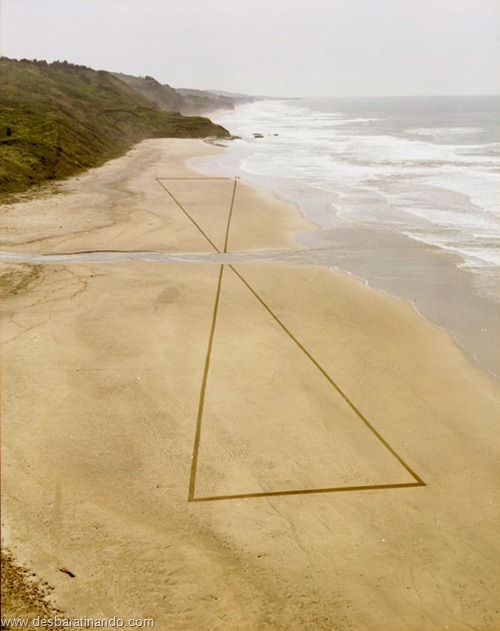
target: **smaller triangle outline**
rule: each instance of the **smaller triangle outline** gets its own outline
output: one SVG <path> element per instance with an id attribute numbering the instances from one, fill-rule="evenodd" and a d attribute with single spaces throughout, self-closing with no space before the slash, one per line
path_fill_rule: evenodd
<path id="1" fill-rule="evenodd" d="M 204 178 L 156 178 L 159 184 L 215 251 L 219 253 L 226 252 L 229 238 L 229 230 L 235 197 L 237 180 L 233 178 L 202 177 Z M 203 181 L 215 185 L 213 190 L 205 194 L 205 198 L 201 200 L 186 200 L 186 194 L 196 194 L 195 189 L 179 192 L 176 188 L 176 184 L 185 187 L 192 181 L 197 182 Z M 228 198 L 220 203 L 215 201 L 211 202 L 215 212 L 211 216 L 212 221 L 218 225 L 206 226 L 206 219 L 203 215 L 206 210 L 207 196 L 214 196 L 220 193 L 220 184 L 227 185 L 224 195 Z"/>

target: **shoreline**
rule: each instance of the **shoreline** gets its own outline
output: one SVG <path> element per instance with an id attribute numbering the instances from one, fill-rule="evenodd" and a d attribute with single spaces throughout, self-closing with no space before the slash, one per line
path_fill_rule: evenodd
<path id="1" fill-rule="evenodd" d="M 221 151 L 200 141 L 156 140 L 141 143 L 127 155 L 62 184 L 65 194 L 2 208 L 7 241 L 0 248 L 18 254 L 125 250 L 163 252 L 178 258 L 167 263 L 157 260 L 56 260 L 49 264 L 0 261 L 5 302 L 2 327 L 3 522 L 6 542 L 20 560 L 54 587 L 53 599 L 69 616 L 155 618 L 158 629 L 224 631 L 229 618 L 234 631 L 314 631 L 329 628 L 387 631 L 402 625 L 409 631 L 458 631 L 466 625 L 493 631 L 499 623 L 493 595 L 498 592 L 497 561 L 492 553 L 492 522 L 498 515 L 497 467 L 500 438 L 495 414 L 500 396 L 496 381 L 470 363 L 448 334 L 417 315 L 410 305 L 363 285 L 361 281 L 301 257 L 309 252 L 293 238 L 308 226 L 297 209 L 239 181 L 199 179 L 185 164 L 193 156 Z M 288 252 L 289 260 L 221 258 L 233 253 Z M 198 258 L 197 264 L 184 264 L 187 254 Z"/>
<path id="2" fill-rule="evenodd" d="M 229 155 L 225 162 L 217 162 L 212 158 L 193 158 L 190 162 L 193 168 L 206 173 L 236 173 L 252 186 L 261 186 L 286 203 L 292 204 L 314 228 L 294 236 L 297 242 L 314 252 L 319 249 L 318 259 L 333 270 L 352 276 L 376 291 L 381 291 L 413 307 L 416 313 L 430 323 L 450 333 L 458 346 L 476 366 L 500 381 L 500 354 L 494 350 L 500 335 L 497 302 L 482 295 L 474 288 L 475 274 L 460 265 L 460 259 L 452 253 L 423 243 L 393 230 L 377 230 L 363 226 L 354 226 L 321 207 L 331 205 L 331 198 L 318 190 L 310 190 L 310 194 L 305 194 L 299 185 L 269 177 L 255 176 L 239 168 L 237 155 L 232 162 Z M 412 267 L 406 261 L 408 248 L 418 259 L 418 264 Z M 392 269 L 387 266 L 387 252 L 395 257 Z M 393 272 L 403 261 L 403 276 Z M 440 287 L 436 286 L 436 274 L 444 277 Z M 456 296 L 450 296 L 451 286 Z"/>

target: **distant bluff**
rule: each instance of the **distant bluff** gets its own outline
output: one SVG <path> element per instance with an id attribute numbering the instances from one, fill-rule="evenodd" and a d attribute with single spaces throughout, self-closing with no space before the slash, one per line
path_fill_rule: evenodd
<path id="1" fill-rule="evenodd" d="M 220 109 L 234 109 L 235 105 L 253 102 L 260 99 L 254 96 L 226 93 L 222 93 L 217 91 L 174 88 L 166 84 L 162 84 L 151 76 L 140 77 L 119 73 L 112 73 L 116 77 L 159 106 L 162 110 L 179 112 L 185 115 L 203 114 Z"/>
<path id="2" fill-rule="evenodd" d="M 138 91 L 111 73 L 69 63 L 64 61 L 50 63 L 34 60 L 15 60 L 2 57 L 0 61 L 1 84 L 0 97 L 1 120 L 0 125 L 0 193 L 20 192 L 44 181 L 71 176 L 85 169 L 97 166 L 124 153 L 134 144 L 146 138 L 222 138 L 231 136 L 226 129 L 201 116 L 183 116 L 177 107 L 168 108 Z"/>

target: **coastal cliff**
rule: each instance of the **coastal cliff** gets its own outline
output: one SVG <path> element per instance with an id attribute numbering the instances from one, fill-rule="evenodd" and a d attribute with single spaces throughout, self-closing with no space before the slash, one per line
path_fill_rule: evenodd
<path id="1" fill-rule="evenodd" d="M 174 88 L 166 84 L 162 84 L 151 76 L 140 77 L 119 73 L 113 73 L 115 77 L 119 79 L 151 101 L 157 104 L 162 110 L 179 112 L 184 115 L 195 115 L 204 114 L 221 109 L 233 109 L 236 105 L 253 102 L 262 98 L 239 94 L 217 91 L 180 88 Z"/>
<path id="2" fill-rule="evenodd" d="M 17 60 L 1 58 L 1 76 L 0 105 L 3 120 L 0 125 L 0 194 L 20 192 L 42 182 L 71 176 L 85 169 L 97 166 L 123 153 L 136 143 L 147 138 L 181 138 L 230 137 L 227 130 L 200 116 L 184 116 L 179 113 L 166 110 L 162 104 L 148 98 L 111 73 L 63 62 L 48 63 L 44 61 Z"/>

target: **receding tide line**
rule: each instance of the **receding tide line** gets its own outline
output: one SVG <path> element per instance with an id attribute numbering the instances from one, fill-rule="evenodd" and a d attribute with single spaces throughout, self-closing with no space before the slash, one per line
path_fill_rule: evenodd
<path id="1" fill-rule="evenodd" d="M 427 486 L 424 482 L 382 436 L 368 420 L 354 403 L 338 385 L 327 372 L 278 317 L 258 293 L 238 271 L 230 263 L 228 266 L 260 303 L 281 328 L 342 398 L 367 428 L 411 476 L 416 482 L 386 484 L 288 490 L 201 497 L 195 497 L 195 492 L 205 399 L 212 351 L 216 327 L 224 269 L 226 265 L 222 264 L 220 268 L 208 344 L 200 393 L 190 476 L 188 498 L 188 502 L 200 502 L 297 495 L 374 490 L 384 490 Z M 201 233 L 218 254 L 222 253 L 201 227 L 189 214 L 169 190 L 159 180 L 173 179 L 177 178 L 157 178 L 158 182 L 180 209 Z M 230 225 L 234 210 L 237 182 L 235 178 L 225 233 L 224 253 L 226 253 L 229 239 Z M 179 178 L 197 180 L 210 178 Z"/>

